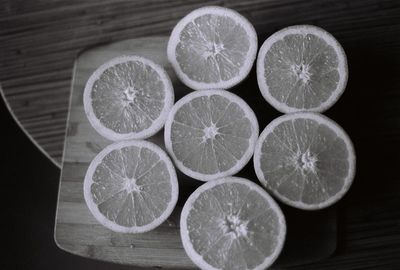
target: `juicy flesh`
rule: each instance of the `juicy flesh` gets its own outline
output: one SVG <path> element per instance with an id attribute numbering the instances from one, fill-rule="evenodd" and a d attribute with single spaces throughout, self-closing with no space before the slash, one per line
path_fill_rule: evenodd
<path id="1" fill-rule="evenodd" d="M 271 47 L 267 53 L 264 61 L 265 69 L 264 75 L 271 95 L 278 101 L 286 104 L 290 107 L 301 109 L 308 109 L 317 107 L 327 100 L 336 89 L 340 79 L 338 68 L 338 57 L 333 47 L 320 38 L 312 34 L 289 34 L 282 39 L 275 42 Z"/>
<path id="2" fill-rule="evenodd" d="M 261 168 L 268 187 L 273 190 L 292 201 L 298 201 L 307 204 L 315 204 L 324 202 L 339 192 L 343 186 L 349 170 L 348 151 L 345 143 L 343 139 L 337 136 L 335 132 L 327 126 L 310 119 L 295 119 L 283 122 L 277 126 L 266 138 L 262 145 L 261 154 Z"/>
<path id="3" fill-rule="evenodd" d="M 185 26 L 180 35 L 180 39 L 176 49 L 176 57 L 182 71 L 192 80 L 205 83 L 216 83 L 222 81 L 227 81 L 239 75 L 241 69 L 246 61 L 246 57 L 250 47 L 249 37 L 244 28 L 230 17 L 218 15 L 209 15 L 199 16 Z"/>
<path id="4" fill-rule="evenodd" d="M 131 61 L 119 64 L 111 67 L 101 74 L 99 78 L 94 84 L 91 94 L 93 111 L 96 116 L 104 126 L 118 133 L 123 134 L 142 131 L 150 127 L 154 120 L 159 117 L 163 109 L 165 96 L 164 85 L 156 71 L 149 66 L 137 61 Z"/>
<path id="5" fill-rule="evenodd" d="M 268 202 L 257 192 L 242 184 L 234 183 L 229 183 L 216 186 L 202 193 L 195 202 L 187 218 L 187 222 L 189 237 L 195 250 L 206 262 L 219 269 L 251 269 L 260 264 L 269 256 L 273 253 L 277 245 L 279 234 L 279 221 L 278 216 L 275 211 L 271 209 Z"/>
<path id="6" fill-rule="evenodd" d="M 161 160 L 157 154 L 146 148 L 142 148 L 131 146 L 110 152 L 97 167 L 93 175 L 91 189 L 93 199 L 99 210 L 105 217 L 119 225 L 128 227 L 139 226 L 143 226 L 150 223 L 161 215 L 166 208 L 171 198 L 172 187 L 169 181 L 170 177 L 168 170 L 164 161 Z"/>
<path id="7" fill-rule="evenodd" d="M 208 174 L 213 174 L 228 170 L 236 165 L 237 161 L 241 159 L 246 152 L 249 146 L 249 139 L 252 134 L 252 124 L 238 104 L 231 102 L 226 98 L 218 95 L 212 95 L 195 98 L 181 107 L 177 112 L 173 121 L 171 131 L 171 139 L 173 151 L 178 160 L 193 171 Z"/>

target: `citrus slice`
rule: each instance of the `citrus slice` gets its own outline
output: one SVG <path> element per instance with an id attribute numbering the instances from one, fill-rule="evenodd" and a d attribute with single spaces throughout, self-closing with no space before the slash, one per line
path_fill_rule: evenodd
<path id="1" fill-rule="evenodd" d="M 193 92 L 185 96 L 176 103 L 171 110 L 165 125 L 164 139 L 166 148 L 172 157 L 177 167 L 185 174 L 198 180 L 207 181 L 235 174 L 247 164 L 253 153 L 259 130 L 256 116 L 249 106 L 239 97 L 229 92 L 222 90 L 205 90 Z"/>
<path id="2" fill-rule="evenodd" d="M 271 122 L 261 134 L 256 146 L 254 157 L 254 164 L 256 173 L 261 183 L 279 199 L 283 202 L 294 207 L 307 210 L 321 209 L 327 207 L 341 199 L 351 186 L 355 173 L 355 155 L 353 145 L 345 131 L 337 124 L 328 118 L 319 114 L 302 112 L 279 117 Z"/>
<path id="3" fill-rule="evenodd" d="M 283 247 L 286 234 L 286 222 L 281 210 L 275 202 L 261 187 L 246 179 L 235 177 L 228 177 L 205 183 L 199 187 L 188 199 L 183 208 L 180 221 L 180 233 L 185 251 L 194 263 L 202 269 L 222 269 L 226 270 L 241 269 L 264 269 L 272 264 L 279 255 Z"/>
<path id="4" fill-rule="evenodd" d="M 214 89 L 228 89 L 239 83 L 247 76 L 251 69 L 255 59 L 257 51 L 257 36 L 254 28 L 247 19 L 235 11 L 230 9 L 214 6 L 210 6 L 197 9 L 193 11 L 180 20 L 173 30 L 168 43 L 168 58 L 178 76 L 186 85 L 195 90 Z"/>
<path id="5" fill-rule="evenodd" d="M 111 144 L 101 151 L 92 161 L 87 171 L 84 182 L 84 197 L 87 205 L 94 217 L 103 225 L 113 231 L 128 233 L 140 233 L 152 230 L 167 219 L 175 207 L 178 197 L 178 183 L 174 167 L 166 153 L 153 143 L 142 141 L 124 141 Z"/>
<path id="6" fill-rule="evenodd" d="M 168 113 L 174 102 L 174 96 L 172 84 L 167 74 L 162 67 L 147 59 L 136 56 L 122 56 L 113 59 L 100 66 L 90 77 L 86 84 L 83 98 L 85 111 L 91 124 L 99 134 L 111 140 L 139 139 L 148 137 L 153 135 L 163 127 Z"/>
<path id="7" fill-rule="evenodd" d="M 265 99 L 274 107 L 281 112 L 286 113 L 301 111 L 307 111 L 322 112 L 328 109 L 336 102 L 343 92 L 347 83 L 348 74 L 347 61 L 345 53 L 338 41 L 329 33 L 318 27 L 307 25 L 299 25 L 285 28 L 275 33 L 266 40 L 260 50 L 257 61 L 257 77 L 260 90 Z"/>

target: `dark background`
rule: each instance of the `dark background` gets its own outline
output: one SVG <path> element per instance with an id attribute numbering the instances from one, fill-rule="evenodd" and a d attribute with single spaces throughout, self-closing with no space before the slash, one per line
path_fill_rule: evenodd
<path id="1" fill-rule="evenodd" d="M 307 1 L 293 1 L 293 8 L 286 8 L 277 3 L 268 8 L 275 9 L 274 17 L 261 18 L 257 13 L 252 18 L 261 41 L 278 29 L 291 24 L 306 23 L 316 24 L 333 33 L 343 46 L 348 56 L 349 68 L 349 81 L 344 96 L 325 114 L 337 122 L 348 132 L 354 143 L 357 156 L 357 174 L 350 192 L 338 204 L 339 218 L 338 247 L 334 256 L 317 264 L 292 269 L 400 269 L 400 114 L 400 16 L 399 1 L 314 1 L 310 8 L 300 4 Z M 0 263 L 3 269 L 128 269 L 132 268 L 84 259 L 67 253 L 57 248 L 53 239 L 53 233 L 58 187 L 59 169 L 42 154 L 30 141 L 12 118 L 2 100 L 0 104 L 0 137 L 1 141 L 0 162 L 1 197 L 3 244 L 4 249 Z M 11 80 L 18 67 L 13 70 L 10 56 L 12 44 L 6 40 L 15 33 L 11 31 L 0 34 L 0 46 L 7 45 L 0 55 L 0 80 L 7 91 Z M 119 34 L 117 29 L 108 29 L 101 33 L 110 38 L 100 38 L 91 42 L 109 41 L 133 37 L 136 32 Z M 0 5 L 7 2 L 11 15 L 18 12 L 17 1 L 0 1 Z M 167 34 L 165 29 L 152 31 L 143 29 L 136 34 L 143 36 L 149 34 Z M 0 21 L 0 31 L 14 27 L 3 18 Z M 33 50 L 26 55 L 20 50 L 17 60 L 26 59 L 34 54 Z M 279 114 L 266 104 L 265 111 L 269 116 Z M 68 76 L 59 78 L 68 89 Z M 16 22 L 25 26 L 24 31 L 30 31 L 21 18 Z M 259 119 L 261 129 L 268 123 Z M 334 13 L 330 12 L 340 5 L 340 12 Z M 86 16 L 91 10 L 86 11 L 75 16 Z M 248 80 L 255 79 L 254 70 Z M 164 27 L 170 30 L 174 22 Z M 91 45 L 79 43 L 79 48 Z M 41 18 L 40 8 L 36 18 Z M 70 62 L 67 67 L 72 68 L 72 57 Z M 222 0 L 213 4 L 225 4 Z M 117 33 L 111 38 L 111 31 Z M 65 48 L 72 44 L 65 42 Z M 17 75 L 23 80 L 23 73 Z M 182 15 L 177 13 L 176 20 Z M 107 21 L 108 16 L 100 19 Z M 46 35 L 38 38 L 46 39 Z"/>

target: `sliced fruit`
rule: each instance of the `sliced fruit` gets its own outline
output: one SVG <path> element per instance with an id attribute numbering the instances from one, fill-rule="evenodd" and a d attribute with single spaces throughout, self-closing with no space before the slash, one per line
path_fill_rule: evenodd
<path id="1" fill-rule="evenodd" d="M 294 207 L 307 210 L 321 209 L 329 206 L 341 199 L 350 188 L 355 174 L 355 155 L 353 145 L 345 131 L 337 124 L 328 118 L 319 114 L 303 112 L 281 116 L 271 122 L 261 134 L 256 146 L 254 157 L 254 165 L 257 176 L 265 188 L 283 202 Z"/>
<path id="2" fill-rule="evenodd" d="M 345 89 L 347 83 L 348 73 L 346 56 L 343 49 L 336 39 L 328 32 L 318 27 L 307 25 L 298 25 L 285 28 L 275 33 L 266 40 L 260 50 L 257 60 L 257 74 L 258 84 L 262 94 L 269 103 L 278 110 L 284 113 L 300 111 L 306 111 L 323 112 L 332 106 L 338 99 Z"/>
<path id="3" fill-rule="evenodd" d="M 147 59 L 136 56 L 122 56 L 113 59 L 100 66 L 90 77 L 86 84 L 83 98 L 85 111 L 91 124 L 98 133 L 110 140 L 142 139 L 153 135 L 163 127 L 168 113 L 174 102 L 174 96 L 172 84 L 167 74 L 162 67 Z"/>
<path id="4" fill-rule="evenodd" d="M 235 11 L 227 8 L 212 6 L 197 9 L 193 11 L 180 20 L 173 30 L 168 43 L 168 58 L 178 76 L 186 85 L 195 90 L 216 89 L 228 89 L 239 83 L 247 76 L 251 69 L 255 59 L 257 51 L 257 36 L 254 28 L 247 19 Z"/>
<path id="5" fill-rule="evenodd" d="M 205 183 L 199 187 L 188 199 L 183 208 L 180 223 L 180 231 L 184 249 L 193 262 L 202 269 L 222 269 L 226 270 L 243 269 L 264 269 L 272 264 L 281 252 L 286 234 L 286 225 L 284 217 L 279 207 L 275 202 L 261 187 L 246 179 L 235 177 L 228 177 Z"/>
<path id="6" fill-rule="evenodd" d="M 84 182 L 84 197 L 87 205 L 94 217 L 103 225 L 113 231 L 128 233 L 141 233 L 154 229 L 167 219 L 173 210 L 178 198 L 178 183 L 174 167 L 166 153 L 153 143 L 142 141 L 125 141 L 112 144 L 101 151 L 92 161 L 87 171 Z"/>
<path id="7" fill-rule="evenodd" d="M 259 130 L 256 116 L 249 106 L 239 97 L 229 92 L 222 90 L 206 90 L 191 93 L 180 100 L 173 106 L 166 122 L 164 135 L 165 145 L 176 165 L 183 173 L 198 180 L 207 181 L 235 174 L 247 164 L 253 153 Z"/>

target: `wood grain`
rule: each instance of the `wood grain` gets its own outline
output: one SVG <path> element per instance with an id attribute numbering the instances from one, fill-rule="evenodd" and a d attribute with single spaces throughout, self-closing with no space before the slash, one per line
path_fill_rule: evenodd
<path id="1" fill-rule="evenodd" d="M 167 60 L 166 51 L 168 37 L 153 37 L 127 40 L 113 43 L 87 50 L 80 54 L 75 62 L 65 144 L 60 184 L 55 231 L 55 239 L 59 247 L 74 254 L 95 259 L 139 266 L 159 266 L 165 268 L 195 268 L 184 252 L 179 235 L 179 218 L 182 205 L 186 199 L 201 183 L 178 172 L 180 196 L 178 206 L 168 220 L 160 227 L 153 231 L 138 235 L 114 233 L 100 225 L 88 210 L 83 197 L 83 180 L 89 164 L 96 154 L 111 142 L 99 135 L 89 123 L 83 108 L 83 92 L 87 79 L 96 68 L 111 58 L 122 55 L 138 55 L 151 59 L 165 68 L 173 84 L 176 100 L 192 91 L 179 81 Z M 332 208 L 328 210 L 304 215 L 301 211 L 283 208 L 289 228 L 286 244 L 278 265 L 292 265 L 308 263 L 319 260 L 332 254 L 336 246 L 336 209 Z M 242 176 L 251 179 L 257 179 L 250 163 L 241 173 Z M 163 148 L 163 130 L 149 139 Z M 251 104 L 255 108 L 262 108 L 265 102 L 258 98 Z M 300 244 L 304 242 L 308 242 L 304 246 Z"/>
<path id="2" fill-rule="evenodd" d="M 115 233 L 99 224 L 92 215 L 86 205 L 83 196 L 83 181 L 88 165 L 95 155 L 111 142 L 99 135 L 89 123 L 84 112 L 82 99 L 84 86 L 91 73 L 99 66 L 108 60 L 117 56 L 134 54 L 149 57 L 154 61 L 163 65 L 167 65 L 166 56 L 159 51 L 166 49 L 166 38 L 153 38 L 151 39 L 138 39 L 127 42 L 117 43 L 86 51 L 80 54 L 75 63 L 67 131 L 57 210 L 55 232 L 55 239 L 58 246 L 67 251 L 81 256 L 118 263 L 129 264 L 140 266 L 155 266 L 171 268 L 184 268 L 193 267 L 191 261 L 185 254 L 180 241 L 178 223 L 181 208 L 177 208 L 166 222 L 158 228 L 148 233 L 140 234 L 127 234 Z M 180 94 L 187 89 L 179 90 L 179 84 L 173 84 Z"/>

